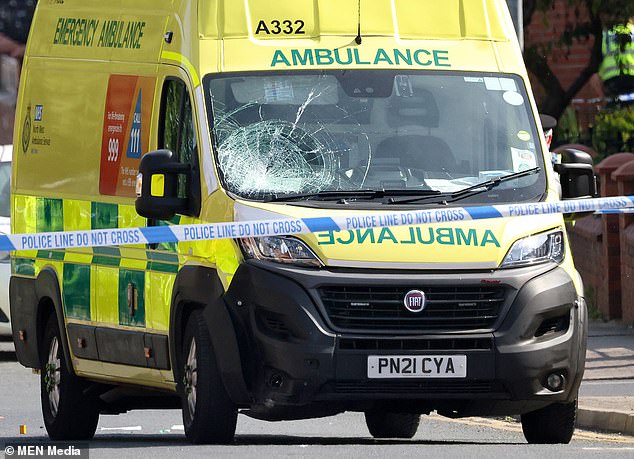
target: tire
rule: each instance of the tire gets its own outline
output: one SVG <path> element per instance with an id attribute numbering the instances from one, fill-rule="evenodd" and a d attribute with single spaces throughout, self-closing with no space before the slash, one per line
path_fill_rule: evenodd
<path id="1" fill-rule="evenodd" d="M 217 367 L 216 361 L 208 330 L 201 312 L 197 310 L 192 312 L 186 326 L 181 358 L 182 378 L 181 396 L 184 427 L 187 439 L 194 444 L 226 444 L 232 442 L 235 434 L 237 419 L 237 409 L 228 396 Z"/>
<path id="2" fill-rule="evenodd" d="M 535 411 L 527 413 L 521 416 L 521 420 L 523 432 L 526 439 L 530 444 L 568 444 L 571 440 L 574 432 L 577 410 L 577 399 L 573 402 L 569 403 L 556 403 Z"/>
<path id="3" fill-rule="evenodd" d="M 371 411 L 365 413 L 366 424 L 371 435 L 375 438 L 400 438 L 407 439 L 411 438 L 416 434 L 420 421 L 420 415 L 409 413 L 396 413 L 377 411 Z"/>
<path id="4" fill-rule="evenodd" d="M 96 398 L 85 395 L 88 384 L 83 380 L 68 372 L 60 332 L 55 314 L 52 314 L 45 327 L 40 354 L 41 367 L 40 378 L 41 400 L 44 423 L 50 439 L 58 441 L 81 440 L 89 440 L 93 438 L 96 430 L 99 418 L 99 410 Z"/>

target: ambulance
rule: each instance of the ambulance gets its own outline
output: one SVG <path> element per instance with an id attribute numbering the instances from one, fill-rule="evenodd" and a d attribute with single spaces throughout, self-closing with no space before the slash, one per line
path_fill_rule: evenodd
<path id="1" fill-rule="evenodd" d="M 563 214 L 535 215 L 538 206 L 559 208 L 563 199 L 594 196 L 591 162 L 581 152 L 569 151 L 553 168 L 510 16 L 504 0 L 109 0 L 40 0 L 26 51 L 18 99 L 12 179 L 12 234 L 27 234 L 28 247 L 13 253 L 10 292 L 12 325 L 18 361 L 40 373 L 43 420 L 51 440 L 90 439 L 101 416 L 141 409 L 182 409 L 185 434 L 192 443 L 228 443 L 234 438 L 238 413 L 268 421 L 316 418 L 350 411 L 363 413 L 371 436 L 405 438 L 415 435 L 423 413 L 450 417 L 518 415 L 529 443 L 568 443 L 573 433 L 586 347 L 587 315 L 582 283 L 572 261 Z M 238 237 L 216 239 L 202 227 L 191 241 L 175 238 L 176 228 L 189 223 L 264 222 Z M 99 230 L 65 251 L 52 248 L 49 232 L 63 239 L 86 230 Z M 154 227 L 166 237 L 147 244 L 135 229 Z M 327 223 L 337 217 L 349 220 L 351 229 L 334 231 Z M 311 221 L 311 233 L 298 235 L 290 222 Z M 514 217 L 503 217 L 494 205 L 512 204 Z M 401 212 L 414 211 L 417 219 L 396 226 Z M 108 247 L 97 245 L 115 229 L 122 230 Z M 378 213 L 379 223 L 363 216 Z"/>

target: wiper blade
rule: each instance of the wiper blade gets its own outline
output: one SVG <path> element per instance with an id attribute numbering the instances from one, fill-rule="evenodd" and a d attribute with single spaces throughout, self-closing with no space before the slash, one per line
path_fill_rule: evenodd
<path id="1" fill-rule="evenodd" d="M 534 174 L 540 171 L 540 167 L 536 167 L 530 169 L 494 178 L 452 193 L 452 200 L 458 198 L 462 199 L 467 195 L 472 196 L 476 194 L 488 191 L 498 186 L 502 183 Z"/>
<path id="2" fill-rule="evenodd" d="M 452 202 L 489 191 L 502 183 L 527 176 L 534 174 L 540 171 L 540 167 L 536 167 L 530 169 L 494 178 L 468 187 L 451 193 L 441 193 L 435 196 L 431 196 L 411 198 L 402 199 L 398 200 L 392 199 L 388 202 L 391 204 L 401 204 L 417 202 L 435 197 L 448 198 L 443 200 L 444 203 Z"/>
<path id="3" fill-rule="evenodd" d="M 443 193 L 437 190 L 425 189 L 404 189 L 393 189 L 373 190 L 369 189 L 355 190 L 325 191 L 310 193 L 282 194 L 275 194 L 270 198 L 265 201 L 268 202 L 293 201 L 300 200 L 316 199 L 325 200 L 340 200 L 344 201 L 348 199 L 378 199 L 390 196 L 429 196 L 436 196 Z"/>
<path id="4" fill-rule="evenodd" d="M 336 200 L 350 198 L 374 198 L 379 191 L 367 189 L 368 190 L 344 191 L 326 191 L 307 193 L 274 194 L 270 198 L 265 200 L 265 202 L 273 202 L 290 201 L 305 200 L 315 198 L 325 200 Z"/>

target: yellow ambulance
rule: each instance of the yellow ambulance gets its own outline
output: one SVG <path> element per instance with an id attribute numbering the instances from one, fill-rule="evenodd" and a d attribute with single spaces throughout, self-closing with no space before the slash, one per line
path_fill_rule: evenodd
<path id="1" fill-rule="evenodd" d="M 449 417 L 520 414 L 525 435 L 530 443 L 568 443 L 573 433 L 578 391 L 584 367 L 587 323 L 582 283 L 573 265 L 562 214 L 535 216 L 533 202 L 558 207 L 561 199 L 593 195 L 591 167 L 580 153 L 567 154 L 554 172 L 505 0 L 111 0 L 40 0 L 27 48 L 18 100 L 12 185 L 12 233 L 32 235 L 12 258 L 11 317 L 19 362 L 40 372 L 43 418 L 51 439 L 88 439 L 94 435 L 99 416 L 147 408 L 182 408 L 186 438 L 195 443 L 232 441 L 238 413 L 266 420 L 292 420 L 359 411 L 374 437 L 413 437 L 422 415 L 434 411 Z M 202 232 L 194 240 L 174 238 L 179 225 L 209 222 L 269 221 L 243 237 L 217 240 Z M 86 230 L 99 230 L 72 248 L 58 251 L 42 233 L 58 232 L 59 239 Z M 297 236 L 289 219 L 311 222 L 311 233 Z M 149 242 L 134 228 L 156 228 L 164 237 Z M 416 211 L 416 220 L 391 225 L 401 211 Z M 108 247 L 98 247 L 101 237 L 127 228 Z M 502 216 L 494 205 L 514 205 L 515 217 Z M 348 218 L 349 228 L 336 231 L 328 222 Z M 377 212 L 383 225 L 364 217 L 368 212 Z M 266 232 L 267 224 L 277 228 L 277 236 Z"/>

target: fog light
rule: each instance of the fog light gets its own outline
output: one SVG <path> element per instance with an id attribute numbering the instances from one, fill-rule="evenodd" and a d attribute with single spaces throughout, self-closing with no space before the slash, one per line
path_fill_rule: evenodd
<path id="1" fill-rule="evenodd" d="M 547 378 L 546 384 L 548 389 L 552 391 L 559 391 L 563 389 L 565 380 L 564 376 L 560 374 L 555 373 L 551 373 Z"/>
<path id="2" fill-rule="evenodd" d="M 274 373 L 270 378 L 268 383 L 270 387 L 275 389 L 279 389 L 283 386 L 284 379 L 282 375 L 278 373 Z"/>

